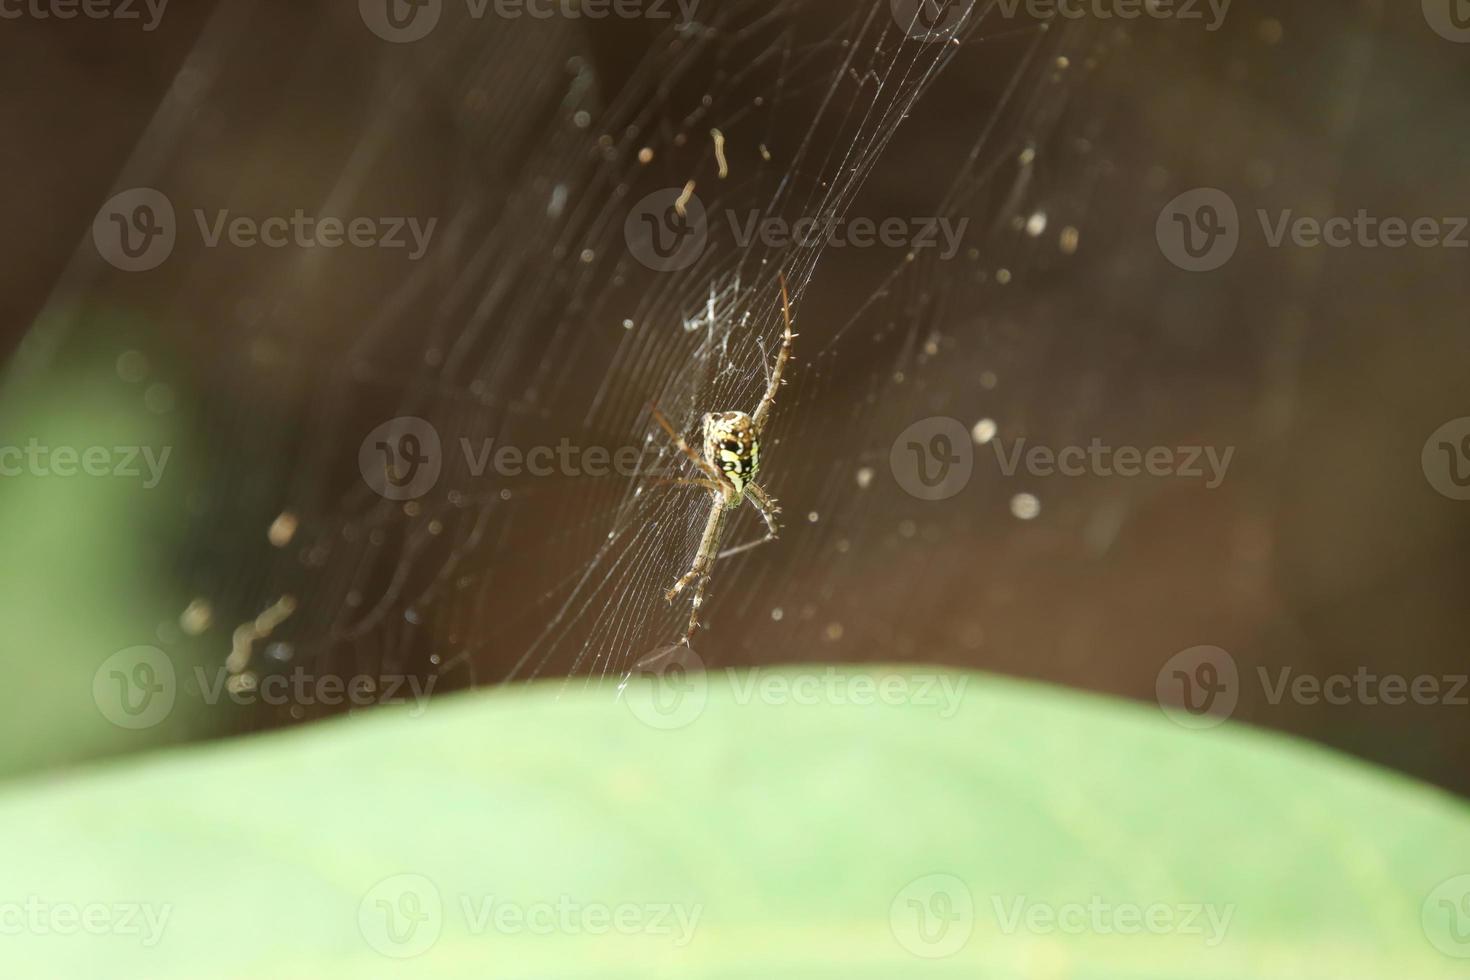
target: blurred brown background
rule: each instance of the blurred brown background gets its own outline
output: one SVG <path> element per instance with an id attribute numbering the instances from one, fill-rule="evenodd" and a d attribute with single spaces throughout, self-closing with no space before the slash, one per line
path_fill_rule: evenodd
<path id="1" fill-rule="evenodd" d="M 1269 249 L 1254 222 L 1254 210 L 1407 217 L 1470 215 L 1468 134 L 1458 120 L 1470 88 L 1470 48 L 1436 36 L 1416 5 L 1240 3 L 1217 33 L 1152 22 L 1096 27 L 1078 47 L 1098 60 L 1085 78 L 1024 77 L 1063 92 L 1029 115 L 1002 116 L 990 153 L 1040 137 L 1044 165 L 1023 202 L 1081 229 L 1081 247 L 1069 261 L 1031 251 L 1023 233 L 994 233 L 986 247 L 1013 269 L 1014 283 L 932 325 L 941 355 L 915 358 L 853 433 L 851 408 L 868 378 L 888 375 L 894 346 L 850 344 L 852 354 L 806 369 L 783 462 L 771 461 L 771 487 L 798 519 L 822 486 L 832 515 L 716 578 L 716 622 L 701 650 L 709 662 L 930 661 L 984 668 L 1152 702 L 1159 671 L 1174 653 L 1207 643 L 1230 651 L 1243 677 L 1236 720 L 1297 733 L 1462 792 L 1470 792 L 1470 705 L 1270 704 L 1256 670 L 1454 676 L 1469 674 L 1470 505 L 1436 493 L 1419 462 L 1426 438 L 1445 422 L 1469 414 L 1466 252 L 1447 249 Z M 657 34 L 646 24 L 577 25 L 549 38 L 500 85 L 480 88 L 491 147 L 483 158 L 441 106 L 363 104 L 362 87 L 411 70 L 421 95 L 458 96 L 457 73 L 496 78 L 494 64 L 386 54 L 347 35 L 356 11 L 281 2 L 213 21 L 215 3 L 170 6 L 157 31 L 100 21 L 0 23 L 6 139 L 0 177 L 11 205 L 1 272 L 7 348 L 14 350 L 41 309 L 82 295 L 140 312 L 167 335 L 124 342 L 157 346 L 182 392 L 199 391 L 201 444 L 222 457 L 198 465 L 205 504 L 159 545 L 178 552 L 178 604 L 212 584 L 225 622 L 254 615 L 274 589 L 262 528 L 294 498 L 299 458 L 285 454 L 247 486 L 237 479 L 242 457 L 275 455 L 276 441 L 246 435 L 260 427 L 278 433 L 315 412 L 308 395 L 379 298 L 349 296 L 351 276 L 281 297 L 279 273 L 248 263 L 215 281 L 119 276 L 102 286 L 72 260 L 87 250 L 90 222 L 130 161 L 177 71 L 206 38 L 231 68 L 193 112 L 169 123 L 203 188 L 248 185 L 247 199 L 314 203 L 343 171 L 334 147 L 356 145 L 385 116 L 412 128 L 388 133 L 402 164 L 396 204 L 433 209 L 434 189 L 467 159 L 485 159 L 484 184 L 496 186 L 495 161 L 514 156 L 519 121 L 563 92 L 567 56 L 583 57 L 607 102 L 637 70 Z M 957 500 L 923 504 L 887 478 L 887 447 L 908 424 L 930 415 L 997 419 L 1002 437 L 1049 443 L 1236 446 L 1234 465 L 1218 491 L 1163 480 L 1007 480 L 979 446 L 974 483 Z M 958 56 L 904 124 L 851 208 L 859 214 L 928 214 L 1028 50 L 995 31 L 974 57 Z M 1247 218 L 1240 253 L 1218 273 L 1186 275 L 1164 261 L 1153 235 L 1164 202 L 1196 185 L 1227 189 Z M 848 320 L 896 257 L 854 253 L 826 258 L 799 305 L 813 348 Z M 36 371 L 120 350 L 118 339 L 68 332 L 39 342 Z M 494 682 L 540 625 L 520 625 L 449 682 Z M 241 353 L 265 339 L 290 352 L 294 376 L 262 386 L 237 370 Z M 244 295 L 279 324 L 242 338 L 211 300 Z M 373 654 L 430 670 L 418 638 L 378 639 Z M 1001 181 L 971 204 L 1003 230 L 1013 207 Z M 1015 520 L 1009 499 L 1024 489 L 1042 502 L 1037 521 Z M 436 622 L 434 644 L 462 644 L 466 627 Z M 881 474 L 870 492 L 859 492 L 850 474 L 866 463 Z M 537 562 L 523 550 L 484 552 L 485 563 Z M 792 11 L 818 34 L 830 4 Z M 384 415 L 382 406 L 361 406 L 353 431 Z M 424 337 L 408 325 L 398 349 L 414 352 Z M 339 461 L 350 478 L 355 441 L 345 436 Z M 813 612 L 772 622 L 771 607 Z"/>

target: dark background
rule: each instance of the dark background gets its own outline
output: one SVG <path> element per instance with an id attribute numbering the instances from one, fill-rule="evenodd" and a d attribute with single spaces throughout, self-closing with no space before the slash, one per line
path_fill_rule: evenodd
<path id="1" fill-rule="evenodd" d="M 1191 277 L 1164 263 L 1153 241 L 1153 217 L 1173 195 L 1200 184 L 1228 189 L 1242 207 L 1414 217 L 1470 214 L 1464 105 L 1470 92 L 1470 50 L 1433 35 L 1414 4 L 1239 4 L 1218 35 L 1147 23 L 1089 40 L 1103 63 L 1059 104 L 1042 196 L 1082 228 L 1082 247 L 1073 263 L 1024 262 L 1016 285 L 946 328 L 945 356 L 923 363 L 923 379 L 867 415 L 863 444 L 881 453 L 905 424 L 928 415 L 999 418 L 1009 429 L 1054 442 L 1102 434 L 1115 443 L 1236 445 L 1231 477 L 1219 491 L 1095 480 L 1038 488 L 1044 519 L 1023 525 L 1006 512 L 1013 486 L 989 474 L 961 500 L 920 506 L 888 481 L 795 547 L 802 566 L 783 571 L 781 552 L 760 553 L 761 571 L 718 583 L 743 610 L 825 604 L 816 617 L 777 632 L 765 617 L 712 631 L 704 657 L 720 664 L 826 661 L 940 662 L 1009 673 L 1150 701 L 1160 666 L 1175 652 L 1206 643 L 1228 649 L 1250 678 L 1258 666 L 1316 673 L 1466 674 L 1469 629 L 1470 505 L 1437 495 L 1419 467 L 1423 441 L 1445 421 L 1469 414 L 1466 252 L 1443 250 L 1270 250 L 1253 234 L 1220 273 Z M 156 33 L 107 22 L 2 22 L 0 183 L 10 204 L 0 274 L 5 343 L 13 349 L 41 309 L 97 287 L 66 272 L 216 4 L 171 5 Z M 186 122 L 196 132 L 248 122 L 234 138 L 203 140 L 186 154 L 204 174 L 242 173 L 263 194 L 308 178 L 318 145 L 363 123 L 340 107 L 379 69 L 370 50 L 356 63 L 321 53 L 343 20 L 323 5 L 279 3 L 225 36 L 253 67 Z M 1470 706 L 1273 705 L 1248 681 L 1235 720 L 1294 732 L 1456 790 L 1470 793 Z M 276 428 L 314 409 L 230 372 L 232 340 L 205 313 L 210 286 L 141 278 L 106 286 L 108 301 L 154 315 L 181 382 L 214 392 L 203 423 L 221 455 L 248 445 L 248 407 L 271 402 Z M 945 159 L 963 155 L 1015 62 L 958 58 L 900 131 L 853 208 L 855 214 L 928 213 Z M 290 495 L 289 459 L 234 518 L 214 523 L 184 520 L 159 546 L 179 552 L 179 595 L 211 579 L 251 616 L 268 592 L 258 530 Z M 800 317 L 812 325 L 844 322 L 873 284 L 872 255 L 827 261 L 802 300 Z M 614 24 L 555 41 L 588 58 L 608 94 L 636 70 L 654 36 L 641 25 Z M 561 58 L 536 57 L 487 97 L 499 140 L 515 145 L 517 110 L 536 103 L 538 71 L 560 79 Z M 314 296 L 283 315 L 331 323 L 290 341 L 313 364 L 327 364 L 357 320 Z M 469 153 L 458 131 L 429 117 L 405 139 L 422 163 L 404 182 L 432 185 L 439 165 Z M 799 396 L 817 437 L 844 425 L 847 375 L 830 368 Z M 299 150 L 301 172 L 272 170 L 247 152 L 258 139 Z M 77 333 L 60 340 L 55 364 L 108 349 L 112 339 Z M 511 642 L 452 683 L 494 682 L 513 658 Z M 202 477 L 222 497 L 235 485 L 224 463 Z M 778 492 L 795 512 L 803 483 L 792 476 Z M 855 557 L 831 564 L 827 548 L 841 539 Z M 986 391 L 974 379 L 994 367 L 1003 384 Z M 1105 547 L 1087 529 L 1111 514 Z M 843 363 L 856 379 L 885 366 Z M 816 25 L 829 12 L 815 4 L 800 15 Z M 535 555 L 500 553 L 485 561 L 535 561 Z"/>

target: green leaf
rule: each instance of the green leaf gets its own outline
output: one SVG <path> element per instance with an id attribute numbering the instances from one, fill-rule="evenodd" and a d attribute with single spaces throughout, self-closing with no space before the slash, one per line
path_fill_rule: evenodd
<path id="1" fill-rule="evenodd" d="M 1160 711 L 991 677 L 900 669 L 817 669 L 684 676 L 681 684 L 636 681 L 620 700 L 610 688 L 543 685 L 384 709 L 301 730 L 118 762 L 103 770 L 10 789 L 1 798 L 0 974 L 17 977 L 803 977 L 1352 978 L 1465 977 L 1470 969 L 1470 834 L 1470 812 L 1447 795 L 1302 744 L 1235 727 L 1199 732 L 1176 727 Z M 69 905 L 102 933 L 54 934 Z"/>

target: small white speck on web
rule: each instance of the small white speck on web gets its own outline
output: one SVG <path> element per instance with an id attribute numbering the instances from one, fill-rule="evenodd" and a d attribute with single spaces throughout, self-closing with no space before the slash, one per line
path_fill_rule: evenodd
<path id="1" fill-rule="evenodd" d="M 971 431 L 974 442 L 978 445 L 986 445 L 994 439 L 998 431 L 997 423 L 993 419 L 983 418 L 974 425 Z"/>
<path id="2" fill-rule="evenodd" d="M 836 642 L 841 640 L 844 634 L 844 626 L 839 622 L 832 622 L 827 625 L 824 631 L 824 639 L 829 642 Z"/>
<path id="3" fill-rule="evenodd" d="M 1045 212 L 1038 211 L 1032 214 L 1026 223 L 1025 230 L 1028 236 L 1032 238 L 1038 238 L 1045 232 L 1048 225 L 1048 218 Z"/>
<path id="4" fill-rule="evenodd" d="M 784 610 L 780 607 L 776 607 L 771 610 L 771 620 L 778 622 L 784 618 Z"/>
<path id="5" fill-rule="evenodd" d="M 1016 518 L 1029 521 L 1039 516 L 1041 509 L 1041 503 L 1037 497 L 1028 493 L 1021 493 L 1013 496 L 1010 502 L 1010 508 L 1012 513 Z"/>
<path id="6" fill-rule="evenodd" d="M 875 475 L 875 470 L 871 467 L 862 467 L 857 471 L 856 478 L 857 485 L 861 489 L 866 489 L 871 486 Z"/>
<path id="7" fill-rule="evenodd" d="M 998 384 L 998 377 L 995 372 L 987 370 L 983 372 L 980 376 L 979 382 L 981 387 L 986 390 L 992 390 L 996 388 Z"/>
<path id="8" fill-rule="evenodd" d="M 632 330 L 636 323 L 630 318 L 626 318 L 622 321 L 622 325 L 625 330 Z"/>
<path id="9" fill-rule="evenodd" d="M 809 522 L 814 524 L 819 522 L 820 518 L 819 512 L 814 511 L 808 512 L 807 518 Z"/>
<path id="10" fill-rule="evenodd" d="M 211 624 L 213 619 L 212 605 L 206 600 L 201 598 L 195 598 L 179 616 L 179 626 L 185 634 L 192 636 L 198 636 L 207 630 Z"/>
<path id="11" fill-rule="evenodd" d="M 295 515 L 286 510 L 276 517 L 268 530 L 267 536 L 270 543 L 277 548 L 283 548 L 287 546 L 295 535 L 298 525 L 298 521 Z"/>

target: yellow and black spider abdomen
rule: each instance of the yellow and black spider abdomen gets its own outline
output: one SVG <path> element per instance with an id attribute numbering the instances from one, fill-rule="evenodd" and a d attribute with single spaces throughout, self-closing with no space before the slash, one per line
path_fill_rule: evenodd
<path id="1" fill-rule="evenodd" d="M 705 416 L 705 456 L 724 474 L 736 491 L 737 496 L 743 494 L 747 484 L 755 478 L 759 465 L 759 442 L 750 416 L 740 412 L 728 412 Z"/>

